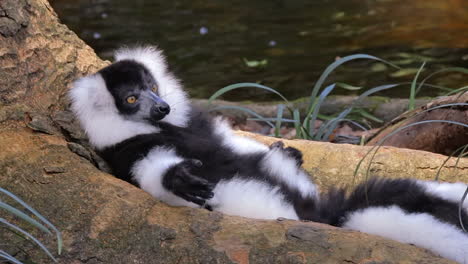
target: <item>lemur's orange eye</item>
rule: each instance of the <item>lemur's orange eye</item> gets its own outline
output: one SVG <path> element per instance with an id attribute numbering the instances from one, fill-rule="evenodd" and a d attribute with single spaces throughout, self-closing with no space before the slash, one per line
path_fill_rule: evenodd
<path id="1" fill-rule="evenodd" d="M 137 101 L 137 98 L 134 96 L 130 96 L 128 97 L 127 97 L 126 101 L 128 102 L 126 103 L 133 104 Z"/>
<path id="2" fill-rule="evenodd" d="M 158 90 L 158 86 L 156 85 L 154 85 L 151 90 L 152 90 L 152 92 L 156 93 Z"/>

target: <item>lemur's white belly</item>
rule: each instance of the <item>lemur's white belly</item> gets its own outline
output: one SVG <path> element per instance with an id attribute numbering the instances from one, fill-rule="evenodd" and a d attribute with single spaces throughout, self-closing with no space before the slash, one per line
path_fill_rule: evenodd
<path id="1" fill-rule="evenodd" d="M 214 190 L 214 197 L 207 202 L 215 211 L 219 211 L 227 214 L 259 219 L 276 219 L 280 217 L 291 219 L 299 219 L 292 204 L 286 202 L 283 195 L 280 191 L 279 187 L 272 187 L 266 184 L 256 180 L 244 180 L 240 178 L 236 178 L 226 181 L 222 181 L 217 184 Z"/>

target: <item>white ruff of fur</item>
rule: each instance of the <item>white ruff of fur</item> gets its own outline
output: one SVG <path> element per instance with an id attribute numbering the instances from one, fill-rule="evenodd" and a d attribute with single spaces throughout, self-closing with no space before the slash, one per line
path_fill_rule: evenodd
<path id="1" fill-rule="evenodd" d="M 276 219 L 280 217 L 297 220 L 299 219 L 292 205 L 286 202 L 278 187 L 273 187 L 261 182 L 253 180 L 243 180 L 236 177 L 228 181 L 220 181 L 216 186 L 214 190 L 214 197 L 207 202 L 216 210 L 227 214 L 259 219 Z"/>
<path id="2" fill-rule="evenodd" d="M 116 51 L 115 56 L 116 61 L 125 60 L 133 60 L 142 64 L 151 72 L 157 83 L 159 88 L 158 92 L 161 98 L 169 104 L 171 108 L 170 113 L 161 120 L 177 126 L 185 126 L 188 121 L 188 115 L 190 111 L 190 103 L 178 80 L 168 71 L 165 58 L 161 51 L 155 47 L 147 46 L 148 47 L 128 48 L 123 48 Z"/>
<path id="3" fill-rule="evenodd" d="M 371 207 L 351 213 L 348 217 L 348 219 L 343 227 L 381 236 L 405 243 L 410 243 L 420 247 L 428 249 L 446 258 L 462 263 L 468 262 L 468 236 L 457 228 L 449 224 L 440 221 L 428 214 L 409 214 L 405 212 L 397 206 L 385 207 Z"/>
<path id="4" fill-rule="evenodd" d="M 178 157 L 173 149 L 160 147 L 156 147 L 151 150 L 146 157 L 136 162 L 131 171 L 134 178 L 141 188 L 163 202 L 175 206 L 181 206 L 200 207 L 197 205 L 187 201 L 175 195 L 163 187 L 162 180 L 164 175 L 169 168 L 183 161 L 183 158 Z"/>
<path id="5" fill-rule="evenodd" d="M 126 120 L 120 115 L 115 105 L 114 99 L 107 89 L 104 81 L 101 75 L 96 74 L 82 78 L 76 81 L 69 93 L 72 103 L 71 108 L 83 128 L 88 136 L 91 144 L 98 149 L 113 145 L 137 135 L 158 132 L 158 129 L 148 124 Z"/>
<path id="6" fill-rule="evenodd" d="M 463 183 L 440 183 L 433 181 L 418 181 L 418 184 L 422 185 L 426 190 L 430 194 L 434 195 L 438 197 L 454 203 L 459 204 L 467 188 L 467 185 Z M 463 204 L 463 208 L 468 211 L 468 199 L 466 199 Z"/>
<path id="7" fill-rule="evenodd" d="M 285 183 L 290 187 L 299 191 L 303 198 L 310 197 L 318 199 L 318 195 L 316 186 L 311 181 L 306 173 L 297 167 L 296 161 L 291 157 L 290 157 L 280 149 L 271 149 L 265 156 L 261 162 L 261 167 L 271 175 L 281 181 Z"/>

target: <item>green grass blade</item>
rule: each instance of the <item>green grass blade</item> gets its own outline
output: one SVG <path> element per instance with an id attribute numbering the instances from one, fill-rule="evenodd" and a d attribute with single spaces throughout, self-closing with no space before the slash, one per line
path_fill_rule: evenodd
<path id="1" fill-rule="evenodd" d="M 437 181 L 439 181 L 440 174 L 442 169 L 449 160 L 455 155 L 459 152 L 462 153 L 465 151 L 468 146 L 468 144 L 463 146 L 462 146 L 458 148 L 449 155 L 444 161 L 439 168 L 437 172 L 434 180 Z"/>
<path id="2" fill-rule="evenodd" d="M 416 85 L 418 78 L 426 63 L 427 62 L 423 62 L 423 63 L 417 72 L 411 84 L 409 101 L 408 110 L 414 110 L 415 106 L 416 87 Z"/>
<path id="3" fill-rule="evenodd" d="M 21 211 L 5 203 L 0 200 L 0 209 L 3 209 L 12 214 L 15 215 L 20 218 L 32 225 L 49 234 L 52 235 L 51 231 L 48 229 L 43 225 L 37 221 Z"/>
<path id="4" fill-rule="evenodd" d="M 275 137 L 280 137 L 280 132 L 282 121 L 283 114 L 285 106 L 283 104 L 279 104 L 277 108 L 277 113 L 275 125 Z"/>
<path id="5" fill-rule="evenodd" d="M 275 117 L 271 118 L 266 117 L 262 119 L 258 118 L 246 118 L 249 120 L 256 121 L 260 121 L 265 122 L 265 120 L 267 121 L 274 122 L 275 122 L 279 119 Z M 294 123 L 295 121 L 296 120 L 284 118 L 282 118 L 279 120 L 283 123 Z"/>
<path id="6" fill-rule="evenodd" d="M 378 123 L 382 123 L 384 122 L 383 120 L 378 118 L 370 113 L 363 109 L 358 109 L 357 108 L 356 113 L 358 113 L 365 118 L 373 121 Z"/>
<path id="7" fill-rule="evenodd" d="M 296 138 L 302 138 L 303 131 L 301 130 L 301 126 L 300 113 L 298 109 L 294 109 L 293 113 L 293 117 L 295 121 L 294 125 L 296 132 Z"/>
<path id="8" fill-rule="evenodd" d="M 468 192 L 468 186 L 464 193 L 459 204 L 458 205 L 458 211 L 459 221 L 462 228 L 464 232 L 467 232 L 463 223 L 463 217 L 462 219 L 463 213 L 462 215 L 463 208 L 463 204 L 467 196 Z"/>
<path id="9" fill-rule="evenodd" d="M 440 73 L 449 72 L 457 72 L 461 73 L 468 74 L 468 69 L 460 67 L 448 67 L 450 68 L 445 68 L 432 73 L 422 80 L 418 87 L 416 91 L 416 95 L 420 90 L 427 80 Z"/>
<path id="10" fill-rule="evenodd" d="M 238 83 L 236 84 L 229 85 L 217 91 L 208 99 L 208 103 L 211 104 L 211 102 L 220 96 L 230 91 L 241 88 L 248 88 L 246 87 L 257 88 L 262 89 L 268 91 L 277 95 L 282 99 L 289 105 L 289 101 L 280 93 L 272 88 L 262 85 L 255 83 Z"/>
<path id="11" fill-rule="evenodd" d="M 352 91 L 359 90 L 363 88 L 363 87 L 354 86 L 344 83 L 341 82 L 337 82 L 335 83 L 337 87 Z"/>
<path id="12" fill-rule="evenodd" d="M 214 111 L 226 109 L 230 109 L 242 111 L 250 114 L 258 118 L 259 120 L 264 122 L 268 124 L 270 127 L 275 128 L 275 125 L 262 116 L 252 110 L 249 109 L 244 107 L 236 106 L 221 106 L 210 109 L 208 110 L 210 111 Z"/>
<path id="13" fill-rule="evenodd" d="M 464 86 L 464 87 L 459 88 L 451 91 L 444 95 L 447 96 L 458 93 L 464 91 L 468 91 L 468 86 Z"/>
<path id="14" fill-rule="evenodd" d="M 356 54 L 354 55 L 346 56 L 335 61 L 328 66 L 321 75 L 318 80 L 315 84 L 312 91 L 308 108 L 308 112 L 309 111 L 313 104 L 317 96 L 320 89 L 328 77 L 336 68 L 345 63 L 352 60 L 359 59 L 367 59 L 379 61 L 387 64 L 398 69 L 400 69 L 400 67 L 392 63 L 374 56 L 373 56 L 366 54 Z"/>
<path id="15" fill-rule="evenodd" d="M 317 121 L 317 116 L 320 110 L 321 105 L 325 99 L 331 92 L 336 86 L 335 84 L 331 84 L 322 91 L 320 95 L 313 108 L 309 110 L 305 119 L 304 122 L 303 126 L 307 128 L 308 132 L 309 135 L 313 137 L 314 135 L 315 125 L 316 119 Z"/>
<path id="16" fill-rule="evenodd" d="M 18 260 L 4 251 L 2 250 L 0 250 L 0 258 L 2 258 L 11 262 L 15 264 L 24 264 Z"/>
<path id="17" fill-rule="evenodd" d="M 315 136 L 314 140 L 321 141 L 328 141 L 328 139 L 323 137 L 323 135 L 327 132 L 331 125 L 332 124 L 335 122 L 338 124 L 341 122 L 348 122 L 356 126 L 362 130 L 364 131 L 368 131 L 369 130 L 357 122 L 353 120 L 349 119 L 340 119 L 334 118 L 326 123 L 320 127 Z M 329 134 L 333 133 L 333 131 L 332 130 Z"/>
<path id="18" fill-rule="evenodd" d="M 57 260 L 55 258 L 45 246 L 38 240 L 30 234 L 19 227 L 10 223 L 4 219 L 2 218 L 0 218 L 0 223 L 2 223 L 11 229 L 16 231 L 22 234 L 35 243 L 55 262 L 57 262 Z"/>
<path id="19" fill-rule="evenodd" d="M 355 179 L 362 163 L 368 155 L 372 152 L 374 152 L 370 159 L 370 161 L 366 171 L 366 179 L 368 179 L 368 176 L 370 171 L 370 167 L 375 156 L 377 152 L 385 141 L 390 137 L 403 130 L 410 127 L 424 124 L 433 123 L 445 123 L 462 126 L 468 128 L 468 124 L 466 124 L 459 122 L 447 120 L 425 120 L 423 121 L 415 122 L 396 129 L 378 141 L 377 144 L 372 147 L 364 156 L 358 163 L 353 174 Z"/>
<path id="20" fill-rule="evenodd" d="M 389 89 L 390 89 L 403 84 L 391 84 L 387 85 L 383 85 L 375 87 L 363 93 L 355 100 L 353 102 L 349 107 L 344 110 L 337 116 L 336 120 L 344 119 L 353 109 L 358 103 L 366 97 L 374 93 Z M 331 134 L 335 129 L 338 124 L 337 122 L 332 122 L 331 126 L 324 136 L 321 138 L 329 138 Z"/>
<path id="21" fill-rule="evenodd" d="M 60 255 L 62 251 L 63 243 L 62 235 L 58 229 L 44 217 L 38 212 L 18 197 L 12 193 L 0 187 L 0 192 L 4 193 L 5 194 L 17 202 L 25 208 L 45 224 L 56 233 L 58 252 L 58 255 Z"/>

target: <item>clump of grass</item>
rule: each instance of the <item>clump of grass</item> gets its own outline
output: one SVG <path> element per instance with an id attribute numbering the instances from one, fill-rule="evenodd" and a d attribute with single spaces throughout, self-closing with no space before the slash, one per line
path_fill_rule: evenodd
<path id="1" fill-rule="evenodd" d="M 29 205 L 14 194 L 0 187 L 0 193 L 10 198 L 23 207 L 28 212 L 26 213 L 11 205 L 5 202 L 0 198 L 0 209 L 2 209 L 31 225 L 50 235 L 55 234 L 57 241 L 57 252 L 59 256 L 61 254 L 63 242 L 61 234 L 56 227 Z M 25 239 L 33 242 L 55 262 L 57 262 L 56 258 L 52 254 L 43 243 L 42 243 L 28 232 L 16 225 L 9 222 L 5 218 L 0 218 L 0 223 L 16 234 Z M 21 262 L 6 252 L 0 249 L 0 259 L 2 258 L 16 264 L 21 264 Z"/>
<path id="2" fill-rule="evenodd" d="M 377 61 L 383 63 L 400 70 L 400 67 L 390 62 L 377 57 L 366 54 L 355 54 L 338 59 L 327 67 L 323 72 L 313 87 L 308 101 L 308 105 L 305 112 L 301 113 L 298 108 L 293 108 L 288 99 L 275 89 L 256 83 L 239 83 L 227 86 L 214 93 L 209 99 L 209 103 L 226 93 L 241 88 L 258 89 L 262 89 L 277 95 L 284 102 L 277 107 L 277 113 L 275 118 L 269 117 L 264 117 L 247 108 L 238 106 L 224 106 L 211 109 L 211 110 L 232 109 L 243 111 L 256 118 L 255 120 L 264 122 L 274 129 L 274 137 L 280 137 L 279 129 L 283 123 L 292 124 L 296 131 L 296 138 L 307 139 L 321 141 L 329 141 L 330 137 L 338 126 L 343 122 L 347 122 L 352 124 L 361 129 L 365 130 L 367 129 L 356 121 L 359 119 L 370 120 L 374 122 L 382 123 L 383 121 L 362 109 L 358 108 L 359 104 L 367 97 L 378 92 L 394 88 L 403 85 L 410 85 L 408 110 L 413 110 L 415 107 L 415 99 L 418 92 L 425 86 L 440 89 L 446 91 L 451 94 L 457 91 L 461 91 L 468 90 L 468 87 L 462 87 L 455 90 L 440 86 L 427 84 L 428 79 L 439 73 L 452 71 L 464 73 L 468 73 L 468 69 L 461 68 L 457 67 L 440 70 L 429 75 L 418 83 L 419 77 L 425 66 L 426 62 L 423 62 L 412 81 L 408 82 L 381 85 L 367 90 L 359 96 L 345 109 L 340 113 L 334 116 L 326 117 L 320 115 L 320 109 L 325 99 L 336 88 L 356 91 L 362 89 L 362 87 L 353 86 L 342 82 L 334 83 L 329 85 L 322 90 L 324 84 L 331 73 L 337 68 L 343 64 L 350 61 L 360 59 L 365 59 Z M 315 128 L 315 123 L 319 118 L 327 120 L 318 128 Z M 287 110 L 292 119 L 284 118 L 284 111 Z M 351 114 L 357 117 L 352 119 Z"/>

